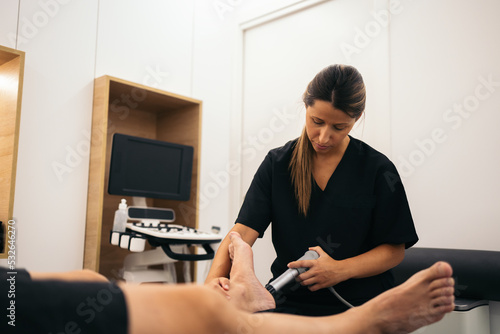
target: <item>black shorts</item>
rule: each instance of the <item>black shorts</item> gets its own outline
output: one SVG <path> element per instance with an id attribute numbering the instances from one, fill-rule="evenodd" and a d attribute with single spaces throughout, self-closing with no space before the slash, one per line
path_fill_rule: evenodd
<path id="1" fill-rule="evenodd" d="M 1 267 L 0 276 L 1 313 L 0 333 L 45 333 L 49 334 L 74 333 L 120 333 L 127 334 L 127 310 L 124 295 L 120 288 L 115 283 L 77 282 L 69 282 L 45 280 L 41 281 L 32 281 L 27 273 L 22 270 L 16 270 L 17 274 L 11 274 Z"/>

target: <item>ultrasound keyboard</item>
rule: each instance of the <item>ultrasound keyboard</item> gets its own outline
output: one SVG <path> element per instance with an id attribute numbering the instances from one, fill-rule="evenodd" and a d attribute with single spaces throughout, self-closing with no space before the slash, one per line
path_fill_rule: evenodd
<path id="1" fill-rule="evenodd" d="M 154 237 L 164 239 L 186 240 L 204 242 L 217 242 L 221 240 L 220 234 L 203 232 L 193 228 L 185 226 L 173 224 L 163 224 L 161 223 L 155 226 L 147 226 L 143 223 L 127 223 L 127 228 L 135 232 Z"/>

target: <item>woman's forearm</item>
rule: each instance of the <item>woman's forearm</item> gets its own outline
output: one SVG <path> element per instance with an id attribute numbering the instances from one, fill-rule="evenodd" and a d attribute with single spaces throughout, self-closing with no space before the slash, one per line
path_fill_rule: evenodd
<path id="1" fill-rule="evenodd" d="M 398 265 L 404 258 L 405 248 L 404 244 L 397 245 L 389 244 L 382 244 L 367 252 L 351 258 L 340 261 L 342 265 L 348 272 L 349 278 L 363 278 L 378 275 Z"/>
<path id="2" fill-rule="evenodd" d="M 205 283 L 207 283 L 218 277 L 229 277 L 229 274 L 231 266 L 231 262 L 229 257 L 229 253 L 228 249 L 230 241 L 227 235 L 222 241 L 218 248 L 218 249 L 215 255 L 211 266 L 208 274 L 206 278 Z"/>
<path id="3" fill-rule="evenodd" d="M 299 276 L 302 285 L 308 286 L 311 291 L 316 291 L 323 288 L 329 287 L 350 279 L 368 277 L 380 274 L 390 269 L 398 264 L 403 260 L 405 248 L 403 244 L 397 245 L 383 244 L 363 254 L 350 258 L 342 260 L 335 260 L 319 246 L 309 248 L 315 250 L 320 255 L 318 259 L 314 260 L 300 260 L 292 262 L 288 264 L 288 268 L 303 268 L 310 268 Z"/>

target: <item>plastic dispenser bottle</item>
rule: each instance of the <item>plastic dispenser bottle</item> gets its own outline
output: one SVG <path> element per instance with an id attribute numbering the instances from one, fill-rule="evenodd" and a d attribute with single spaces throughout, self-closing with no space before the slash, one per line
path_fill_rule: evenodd
<path id="1" fill-rule="evenodd" d="M 113 227 L 113 231 L 120 232 L 125 232 L 126 228 L 126 224 L 128 219 L 127 206 L 126 200 L 125 199 L 121 199 L 121 203 L 119 204 L 118 209 L 115 213 Z"/>

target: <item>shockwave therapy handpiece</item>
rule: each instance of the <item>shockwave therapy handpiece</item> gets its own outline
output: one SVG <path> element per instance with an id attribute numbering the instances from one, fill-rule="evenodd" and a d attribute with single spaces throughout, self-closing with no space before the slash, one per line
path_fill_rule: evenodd
<path id="1" fill-rule="evenodd" d="M 293 269 L 289 269 L 277 278 L 265 286 L 268 291 L 273 295 L 274 295 L 286 285 L 289 283 L 294 281 L 296 277 L 308 270 L 308 268 L 295 268 Z M 309 250 L 300 258 L 296 261 L 305 260 L 314 260 L 319 258 L 319 254 L 315 251 Z"/>
<path id="2" fill-rule="evenodd" d="M 286 285 L 295 280 L 295 278 L 309 269 L 310 268 L 297 268 L 295 269 L 289 269 L 286 271 L 276 279 L 266 285 L 265 287 L 272 295 L 276 297 L 278 291 L 282 289 Z M 296 261 L 303 260 L 313 260 L 319 258 L 319 254 L 315 251 L 309 250 L 300 258 Z M 328 290 L 332 292 L 337 298 L 349 308 L 355 307 L 343 298 L 339 295 L 333 287 L 328 287 Z"/>

